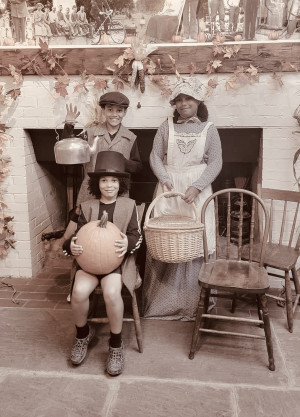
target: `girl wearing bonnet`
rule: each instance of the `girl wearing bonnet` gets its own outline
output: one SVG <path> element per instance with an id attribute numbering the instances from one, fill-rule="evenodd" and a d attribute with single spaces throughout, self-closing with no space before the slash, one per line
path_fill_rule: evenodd
<path id="1" fill-rule="evenodd" d="M 208 111 L 204 101 L 204 89 L 202 84 L 194 77 L 180 79 L 175 86 L 170 98 L 170 104 L 175 107 L 173 117 L 169 117 L 159 128 L 154 139 L 153 147 L 150 157 L 150 165 L 159 182 L 157 188 L 155 196 L 167 191 L 174 191 L 183 193 L 184 197 L 173 197 L 160 199 L 155 206 L 155 216 L 178 214 L 193 217 L 193 213 L 191 203 L 195 203 L 200 218 L 202 205 L 212 192 L 211 183 L 215 180 L 222 168 L 222 152 L 219 134 L 214 124 L 208 121 Z M 171 320 L 193 320 L 195 316 L 200 294 L 200 287 L 198 283 L 198 276 L 203 260 L 203 256 L 187 263 L 171 264 L 152 259 L 148 252 L 147 257 L 143 290 L 143 303 L 144 317 Z M 209 249 L 211 256 L 215 251 L 215 231 L 213 205 L 211 205 L 209 216 L 211 215 L 210 228 L 207 232 Z"/>

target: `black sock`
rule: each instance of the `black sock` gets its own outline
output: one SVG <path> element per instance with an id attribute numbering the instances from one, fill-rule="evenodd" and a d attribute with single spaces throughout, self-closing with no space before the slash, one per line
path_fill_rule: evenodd
<path id="1" fill-rule="evenodd" d="M 87 322 L 83 327 L 79 327 L 75 325 L 77 333 L 75 338 L 82 339 L 88 336 L 89 332 L 89 327 Z"/>
<path id="2" fill-rule="evenodd" d="M 110 332 L 110 338 L 109 345 L 114 348 L 118 348 L 121 347 L 122 340 L 121 337 L 121 332 L 117 334 Z"/>

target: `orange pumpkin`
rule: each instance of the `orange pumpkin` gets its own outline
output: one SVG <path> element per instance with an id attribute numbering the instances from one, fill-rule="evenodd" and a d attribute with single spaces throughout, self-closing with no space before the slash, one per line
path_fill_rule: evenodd
<path id="1" fill-rule="evenodd" d="M 36 44 L 34 39 L 30 39 L 29 41 L 28 39 L 28 46 L 35 46 Z"/>
<path id="2" fill-rule="evenodd" d="M 197 41 L 201 43 L 206 42 L 206 37 L 205 32 L 201 31 L 198 33 L 197 40 Z"/>
<path id="3" fill-rule="evenodd" d="M 103 45 L 108 44 L 110 43 L 108 35 L 105 33 L 104 32 L 101 36 L 100 43 L 101 44 Z"/>
<path id="4" fill-rule="evenodd" d="M 181 35 L 173 35 L 172 38 L 172 42 L 176 43 L 180 43 L 182 42 L 182 38 Z"/>
<path id="5" fill-rule="evenodd" d="M 273 31 L 269 33 L 268 38 L 270 40 L 278 40 L 279 36 L 279 33 L 277 31 Z"/>
<path id="6" fill-rule="evenodd" d="M 77 236 L 76 244 L 83 246 L 83 253 L 75 258 L 76 259 L 81 268 L 85 271 L 92 274 L 108 274 L 118 267 L 121 263 L 124 257 L 119 257 L 119 254 L 115 252 L 116 248 L 114 244 L 117 239 L 121 239 L 120 229 L 112 223 L 107 221 L 108 217 L 107 213 L 105 211 L 100 220 L 90 222 L 86 224 L 78 231 Z"/>
<path id="7" fill-rule="evenodd" d="M 242 35 L 238 34 L 236 36 L 235 34 L 234 40 L 237 41 L 242 41 Z"/>

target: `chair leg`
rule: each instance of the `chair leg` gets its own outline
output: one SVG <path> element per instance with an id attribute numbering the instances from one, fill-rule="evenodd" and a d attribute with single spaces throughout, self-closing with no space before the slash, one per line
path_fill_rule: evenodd
<path id="1" fill-rule="evenodd" d="M 135 291 L 133 292 L 132 301 L 132 309 L 135 327 L 137 342 L 140 354 L 141 353 L 143 352 L 143 347 L 142 332 L 140 318 L 137 302 L 136 295 Z"/>
<path id="2" fill-rule="evenodd" d="M 231 313 L 235 313 L 236 305 L 236 301 L 237 297 L 236 293 L 233 293 L 232 303 L 231 308 Z"/>
<path id="3" fill-rule="evenodd" d="M 265 294 L 261 294 L 263 295 L 259 295 L 259 302 L 261 306 L 262 310 L 264 326 L 264 330 L 265 334 L 267 348 L 269 361 L 269 369 L 272 371 L 276 370 L 275 369 L 274 359 L 273 354 L 273 348 L 271 335 L 271 331 L 269 315 L 267 303 L 267 298 Z"/>
<path id="4" fill-rule="evenodd" d="M 296 309 L 299 302 L 300 296 L 300 287 L 298 275 L 296 268 L 294 268 L 296 267 L 292 268 L 292 274 L 295 288 L 296 296 L 296 297 L 293 304 L 293 316 L 295 313 Z"/>
<path id="5" fill-rule="evenodd" d="M 298 274 L 296 268 L 294 268 L 296 267 L 292 268 L 292 274 L 294 282 L 295 289 L 296 293 L 296 295 L 300 294 L 300 286 Z"/>
<path id="6" fill-rule="evenodd" d="M 285 271 L 285 287 L 286 305 L 287 319 L 288 325 L 288 329 L 292 334 L 293 330 L 293 308 L 292 297 L 291 282 L 289 272 Z"/>
<path id="7" fill-rule="evenodd" d="M 256 296 L 257 302 L 257 306 L 258 316 L 259 320 L 263 320 L 262 314 L 261 310 L 262 312 L 262 309 L 259 295 Z M 260 327 L 263 327 L 263 325 L 260 325 Z"/>
<path id="8" fill-rule="evenodd" d="M 94 292 L 93 291 L 89 298 L 89 305 L 88 318 L 91 319 L 96 316 L 97 304 L 97 298 Z"/>
<path id="9" fill-rule="evenodd" d="M 207 290 L 203 287 L 202 287 L 198 305 L 196 317 L 195 322 L 192 339 L 190 351 L 189 355 L 189 359 L 194 359 L 194 355 L 196 350 L 197 343 L 199 335 L 199 330 L 201 322 L 202 314 L 202 306 L 205 306 L 206 294 Z"/>
<path id="10" fill-rule="evenodd" d="M 206 289 L 206 293 L 204 303 L 203 309 L 203 313 L 206 314 L 208 311 L 209 306 L 210 294 L 211 290 L 210 289 Z"/>

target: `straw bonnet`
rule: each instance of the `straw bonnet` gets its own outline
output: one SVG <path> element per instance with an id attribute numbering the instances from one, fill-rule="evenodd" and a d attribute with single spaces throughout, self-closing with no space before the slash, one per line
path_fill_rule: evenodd
<path id="1" fill-rule="evenodd" d="M 175 100 L 178 95 L 183 94 L 191 97 L 198 101 L 204 101 L 205 94 L 203 85 L 197 78 L 193 77 L 188 77 L 190 78 L 181 78 L 177 83 L 175 86 L 173 91 L 170 97 L 170 103 L 171 105 L 175 105 Z"/>

